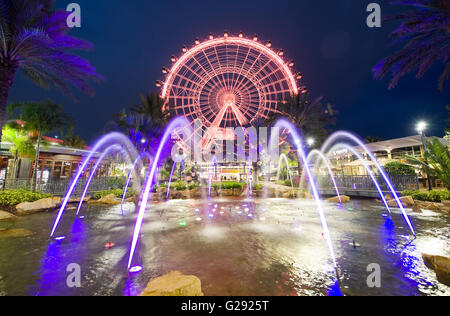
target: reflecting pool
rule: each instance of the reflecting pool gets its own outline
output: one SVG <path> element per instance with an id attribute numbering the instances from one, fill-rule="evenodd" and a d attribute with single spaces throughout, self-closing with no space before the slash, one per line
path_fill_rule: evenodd
<path id="1" fill-rule="evenodd" d="M 338 284 L 314 201 L 281 199 L 253 200 L 223 200 L 204 202 L 191 200 L 154 204 L 147 210 L 134 262 L 143 267 L 142 271 L 127 277 L 126 272 L 130 241 L 136 219 L 135 204 L 125 204 L 123 218 L 120 205 L 112 207 L 85 205 L 82 211 L 83 219 L 75 219 L 75 210 L 68 210 L 58 230 L 60 240 L 49 242 L 49 233 L 56 213 L 43 213 L 21 218 L 17 222 L 0 223 L 0 228 L 25 229 L 32 231 L 33 236 L 20 238 L 0 238 L 0 295 L 138 295 L 150 279 L 174 270 L 198 276 L 201 280 L 205 295 L 357 295 L 450 295 L 450 288 L 437 282 L 434 273 L 425 267 L 421 258 L 422 252 L 450 256 L 450 217 L 431 212 L 416 215 L 409 213 L 418 237 L 414 241 L 400 211 L 394 211 L 390 216 L 381 205 L 368 200 L 356 200 L 342 206 L 324 202 L 324 206 L 342 281 Z M 374 262 L 381 267 L 381 288 L 368 288 L 366 280 L 370 273 L 366 268 Z M 71 272 L 66 268 L 75 263 L 81 268 L 81 288 L 69 288 L 66 282 Z"/>

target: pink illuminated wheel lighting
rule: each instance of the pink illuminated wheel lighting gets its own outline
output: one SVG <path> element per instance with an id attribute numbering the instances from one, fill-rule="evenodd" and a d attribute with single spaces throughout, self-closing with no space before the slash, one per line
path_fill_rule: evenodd
<path id="1" fill-rule="evenodd" d="M 178 58 L 172 58 L 173 64 L 162 84 L 162 98 L 166 100 L 165 107 L 173 116 L 183 116 L 193 122 L 198 119 L 202 121 L 204 127 L 211 127 L 224 128 L 242 126 L 251 126 L 260 119 L 268 118 L 272 113 L 278 112 L 278 102 L 285 100 L 290 94 L 296 94 L 300 92 L 297 82 L 297 77 L 292 71 L 293 62 L 285 60 L 272 47 L 272 42 L 262 43 L 253 39 L 248 39 L 240 35 L 234 37 L 227 33 L 219 39 L 212 36 L 205 42 L 196 41 L 191 49 L 183 50 L 184 54 Z"/>

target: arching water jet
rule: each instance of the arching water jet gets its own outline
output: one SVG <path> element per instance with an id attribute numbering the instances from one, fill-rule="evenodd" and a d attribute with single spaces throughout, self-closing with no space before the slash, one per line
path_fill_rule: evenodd
<path id="1" fill-rule="evenodd" d="M 348 132 L 343 131 L 339 131 L 331 135 L 326 141 L 322 147 L 322 152 L 326 152 L 329 147 L 339 139 L 347 139 L 352 141 L 358 145 L 368 156 L 372 161 L 376 167 L 386 183 L 402 213 L 403 216 L 409 228 L 414 236 L 416 236 L 415 231 L 412 224 L 396 191 L 390 179 L 383 168 L 380 165 L 377 160 L 372 153 L 367 147 L 364 142 L 354 135 Z"/>
<path id="2" fill-rule="evenodd" d="M 132 238 L 129 256 L 128 265 L 128 270 L 130 269 L 136 248 L 144 217 L 149 198 L 150 198 L 150 192 L 152 187 L 159 161 L 161 157 L 162 152 L 165 145 L 168 141 L 171 134 L 178 128 L 188 129 L 192 135 L 192 131 L 190 127 L 190 123 L 184 118 L 175 118 L 170 124 L 166 130 L 162 138 L 154 159 L 153 163 L 148 176 L 146 182 L 141 199 L 139 205 L 138 215 L 135 226 Z"/>
<path id="3" fill-rule="evenodd" d="M 340 203 L 342 203 L 341 195 L 340 194 L 336 181 L 335 177 L 329 162 L 328 158 L 320 151 L 315 149 L 310 152 L 307 158 L 309 165 L 310 160 L 315 156 L 318 156 L 321 160 L 326 166 L 328 170 L 331 179 L 333 183 L 334 188 L 339 199 Z M 303 176 L 302 179 L 300 183 L 300 191 L 302 188 L 303 182 Z"/>
<path id="4" fill-rule="evenodd" d="M 84 161 L 82 165 L 77 172 L 73 179 L 71 184 L 61 205 L 60 209 L 58 213 L 51 231 L 50 237 L 54 237 L 53 236 L 56 230 L 70 198 L 83 173 L 85 172 L 87 166 L 96 153 L 101 152 L 103 148 L 114 144 L 121 145 L 131 159 L 134 160 L 137 155 L 137 151 L 127 137 L 121 133 L 113 132 L 103 137 L 96 143 L 91 151 Z"/>
<path id="5" fill-rule="evenodd" d="M 298 152 L 299 158 L 303 162 L 304 168 L 310 180 L 311 186 L 321 222 L 324 233 L 324 236 L 326 240 L 334 266 L 337 273 L 337 264 L 334 252 L 334 250 L 326 218 L 325 213 L 322 206 L 320 197 L 314 177 L 307 163 L 307 159 L 304 151 L 302 142 L 301 138 L 296 129 L 291 123 L 284 119 L 282 119 L 277 122 L 275 126 L 278 127 L 283 128 L 288 130 L 292 136 L 296 147 Z"/>

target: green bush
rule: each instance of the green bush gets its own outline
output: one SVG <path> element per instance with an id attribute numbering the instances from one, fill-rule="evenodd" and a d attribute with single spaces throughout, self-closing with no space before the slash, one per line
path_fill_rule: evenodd
<path id="1" fill-rule="evenodd" d="M 262 189 L 263 185 L 260 183 L 256 183 L 258 184 L 254 184 L 252 189 L 255 190 L 259 191 L 260 190 Z"/>
<path id="2" fill-rule="evenodd" d="M 0 205 L 5 206 L 13 206 L 25 202 L 33 202 L 45 198 L 51 197 L 51 194 L 44 194 L 37 192 L 35 192 L 19 189 L 15 190 L 0 191 Z"/>
<path id="3" fill-rule="evenodd" d="M 415 175 L 416 173 L 414 167 L 398 161 L 388 162 L 384 167 L 385 171 L 390 175 Z"/>
<path id="4" fill-rule="evenodd" d="M 450 200 L 450 192 L 446 190 L 421 191 L 408 191 L 408 190 L 402 192 L 402 196 L 412 196 L 415 200 L 433 202 L 440 202 L 448 200 Z"/>
<path id="5" fill-rule="evenodd" d="M 109 178 L 107 184 L 109 189 L 118 189 L 116 188 L 123 189 L 125 186 L 126 182 L 126 178 L 124 177 L 117 177 L 115 178 Z M 132 185 L 131 182 L 130 185 Z"/>
<path id="6" fill-rule="evenodd" d="M 178 181 L 172 184 L 172 185 L 175 190 L 176 188 L 176 191 L 185 191 L 187 188 L 187 186 L 185 182 L 183 181 Z"/>
<path id="7" fill-rule="evenodd" d="M 199 188 L 199 184 L 197 183 L 191 183 L 189 186 L 189 190 L 193 190 Z"/>
<path id="8" fill-rule="evenodd" d="M 223 182 L 220 184 L 216 184 L 218 183 L 213 184 L 213 188 L 214 188 L 217 190 L 221 188 L 222 189 L 226 190 L 237 189 L 241 189 L 243 188 L 245 184 L 244 183 L 229 181 L 227 182 Z"/>
<path id="9" fill-rule="evenodd" d="M 111 194 L 113 194 L 118 198 L 122 198 L 123 196 L 123 189 L 114 189 L 110 190 L 106 190 L 97 192 L 91 195 L 94 200 L 98 200 L 100 199 Z M 127 191 L 126 198 L 129 198 L 136 195 L 134 191 L 130 188 Z"/>

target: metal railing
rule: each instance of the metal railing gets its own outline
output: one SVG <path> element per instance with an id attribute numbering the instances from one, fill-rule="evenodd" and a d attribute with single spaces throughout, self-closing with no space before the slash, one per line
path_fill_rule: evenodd
<path id="1" fill-rule="evenodd" d="M 51 194 L 57 196 L 61 196 L 65 195 L 73 179 L 59 179 L 57 180 L 50 180 L 47 182 L 38 182 L 36 190 L 42 193 Z M 88 193 L 91 193 L 123 187 L 126 179 L 122 177 L 105 177 L 103 178 L 99 178 L 93 179 L 88 189 Z M 10 190 L 19 189 L 32 190 L 32 179 L 6 179 L 1 185 L 2 190 Z M 73 192 L 73 196 L 81 196 L 86 185 L 88 179 L 81 179 L 77 185 Z"/>
<path id="2" fill-rule="evenodd" d="M 346 176 L 338 175 L 335 177 L 338 188 L 345 189 L 355 190 L 374 191 L 378 191 L 371 177 L 369 176 Z M 390 179 L 394 187 L 397 191 L 412 190 L 419 190 L 419 183 L 417 175 L 396 175 L 394 176 L 390 176 Z M 333 189 L 333 184 L 329 176 L 319 176 L 318 179 L 318 183 L 321 188 L 326 188 Z M 389 191 L 389 187 L 385 182 L 383 176 L 376 176 L 377 181 L 382 191 Z"/>

